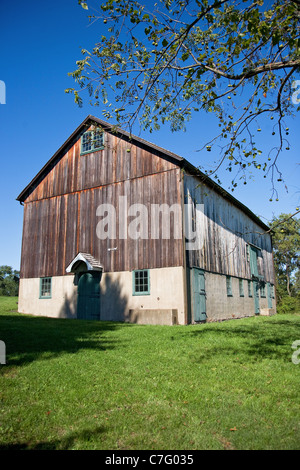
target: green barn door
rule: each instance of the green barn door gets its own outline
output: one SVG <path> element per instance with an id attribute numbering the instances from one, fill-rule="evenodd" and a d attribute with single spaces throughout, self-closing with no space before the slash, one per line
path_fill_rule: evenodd
<path id="1" fill-rule="evenodd" d="M 255 314 L 259 314 L 260 312 L 259 292 L 258 271 L 258 250 L 254 247 L 250 245 L 250 267 L 252 278 L 254 278 L 253 283 L 253 290 L 254 302 Z"/>
<path id="2" fill-rule="evenodd" d="M 257 281 L 253 281 L 253 292 L 254 298 L 255 314 L 259 314 L 260 312 L 259 294 L 259 282 Z"/>
<path id="3" fill-rule="evenodd" d="M 96 320 L 100 320 L 100 273 L 96 272 L 86 272 L 80 276 L 78 284 L 78 291 L 77 314 L 77 319 Z"/>
<path id="4" fill-rule="evenodd" d="M 192 283 L 192 294 L 193 312 L 194 322 L 206 321 L 206 304 L 205 281 L 205 275 L 203 270 L 197 268 L 193 268 Z"/>
<path id="5" fill-rule="evenodd" d="M 250 268 L 252 276 L 258 277 L 258 271 L 257 260 L 258 256 L 257 249 L 254 247 L 250 245 Z"/>

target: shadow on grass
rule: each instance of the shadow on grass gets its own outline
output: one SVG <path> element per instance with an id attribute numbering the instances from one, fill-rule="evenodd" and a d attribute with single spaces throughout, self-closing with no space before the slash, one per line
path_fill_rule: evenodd
<path id="1" fill-rule="evenodd" d="M 92 430 L 85 430 L 78 432 L 71 433 L 61 439 L 57 439 L 35 443 L 31 443 L 21 442 L 4 444 L 0 445 L 0 451 L 10 450 L 68 450 L 72 449 L 76 441 L 82 441 L 87 442 L 94 439 L 98 435 L 103 433 L 107 430 L 105 428 L 100 426 Z"/>
<path id="2" fill-rule="evenodd" d="M 70 298 L 66 297 L 60 312 L 60 318 L 53 318 L 23 314 L 15 314 L 9 311 L 9 305 L 15 305 L 16 301 L 0 298 L 0 338 L 6 345 L 7 366 L 20 366 L 38 359 L 49 359 L 65 353 L 75 353 L 83 349 L 100 350 L 107 350 L 122 346 L 117 335 L 109 335 L 108 332 L 131 326 L 132 325 L 110 321 L 77 320 L 74 307 L 77 303 L 77 311 L 79 308 L 77 290 Z M 125 314 L 127 307 L 128 300 L 126 296 L 122 295 L 120 283 L 112 280 L 110 276 L 106 276 L 100 285 L 101 291 L 101 302 L 106 309 L 102 313 L 99 304 L 99 315 L 95 315 L 97 320 L 104 318 L 122 321 L 126 320 Z M 81 319 L 86 316 L 81 310 L 78 315 Z M 108 305 L 112 312 L 111 316 L 107 314 Z M 89 302 L 86 306 L 87 311 L 92 308 Z"/>
<path id="3" fill-rule="evenodd" d="M 300 339 L 300 316 L 298 321 L 291 321 L 282 317 L 263 318 L 255 318 L 243 320 L 236 320 L 220 324 L 208 324 L 184 334 L 200 340 L 200 347 L 197 354 L 192 353 L 192 360 L 197 361 L 208 360 L 213 357 L 228 356 L 232 356 L 245 359 L 245 355 L 248 361 L 253 362 L 264 359 L 286 360 L 291 361 L 292 350 L 291 346 L 294 341 Z"/>
<path id="4" fill-rule="evenodd" d="M 101 351 L 122 347 L 119 337 L 107 334 L 122 328 L 127 328 L 131 326 L 130 324 L 117 323 L 111 322 L 99 322 L 82 320 L 60 319 L 55 319 L 44 317 L 37 317 L 19 314 L 12 314 L 10 315 L 0 315 L 0 336 L 6 345 L 6 366 L 2 369 L 7 371 L 8 367 L 13 366 L 21 366 L 36 360 L 49 359 L 66 353 L 73 354 L 81 350 L 90 350 Z"/>

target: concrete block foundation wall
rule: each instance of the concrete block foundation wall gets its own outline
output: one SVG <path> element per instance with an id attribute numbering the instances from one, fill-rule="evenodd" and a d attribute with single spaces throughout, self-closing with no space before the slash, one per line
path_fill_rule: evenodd
<path id="1" fill-rule="evenodd" d="M 185 279 L 183 267 L 150 269 L 150 295 L 133 295 L 132 272 L 103 273 L 100 283 L 101 292 L 100 297 L 100 320 L 113 321 L 124 321 L 148 324 L 185 324 L 185 312 L 184 287 Z M 19 312 L 29 314 L 60 318 L 77 318 L 77 286 L 75 282 L 75 276 L 71 274 L 52 278 L 52 294 L 51 299 L 40 299 L 40 278 L 21 279 L 19 291 Z M 232 296 L 227 296 L 226 276 L 213 273 L 205 272 L 206 310 L 208 322 L 251 316 L 255 315 L 254 297 L 249 297 L 247 280 L 243 278 L 244 296 L 240 296 L 239 287 L 239 279 L 232 277 Z M 260 315 L 269 315 L 276 312 L 275 299 L 272 299 L 272 310 L 268 305 L 268 298 L 259 297 Z"/>
<path id="2" fill-rule="evenodd" d="M 251 284 L 252 290 L 252 297 L 249 297 L 248 292 L 248 279 L 242 279 L 244 295 L 240 297 L 239 279 L 231 276 L 232 296 L 227 296 L 226 276 L 214 273 L 205 272 L 206 305 L 207 321 L 220 321 L 229 319 L 247 317 L 255 315 L 255 308 L 253 292 L 253 287 Z M 269 315 L 276 312 L 275 299 L 272 299 L 272 310 L 268 306 L 268 298 L 259 296 L 260 315 Z"/>

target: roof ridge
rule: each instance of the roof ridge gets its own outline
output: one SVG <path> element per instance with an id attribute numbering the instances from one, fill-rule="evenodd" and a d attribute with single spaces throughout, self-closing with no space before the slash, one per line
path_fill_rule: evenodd
<path id="1" fill-rule="evenodd" d="M 76 136 L 82 132 L 84 126 L 90 121 L 96 122 L 102 126 L 104 130 L 112 130 L 115 126 L 117 133 L 149 147 L 157 151 L 167 157 L 174 159 L 180 167 L 201 178 L 203 183 L 211 186 L 220 194 L 225 197 L 238 207 L 250 217 L 258 224 L 266 230 L 270 230 L 268 226 L 246 206 L 233 196 L 221 186 L 219 185 L 208 176 L 184 158 L 172 152 L 135 135 L 115 125 L 110 124 L 90 114 L 89 114 L 62 145 L 48 161 L 39 172 L 17 197 L 17 200 L 21 203 L 27 198 L 26 194 L 32 190 L 35 184 L 38 184 L 39 179 L 44 177 L 44 173 L 51 167 L 55 160 L 65 149 Z"/>

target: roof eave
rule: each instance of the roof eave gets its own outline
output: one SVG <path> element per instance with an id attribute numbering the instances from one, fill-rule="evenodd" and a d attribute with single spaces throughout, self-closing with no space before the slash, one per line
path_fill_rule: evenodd
<path id="1" fill-rule="evenodd" d="M 31 189 L 43 174 L 51 165 L 55 160 L 60 153 L 64 150 L 71 141 L 75 138 L 76 134 L 80 133 L 84 125 L 86 125 L 91 116 L 89 115 L 76 129 L 63 144 L 47 162 L 42 168 L 35 176 L 30 182 L 23 190 L 16 199 L 16 200 L 20 202 L 24 202 L 26 198 L 26 195 Z"/>
<path id="2" fill-rule="evenodd" d="M 93 122 L 98 123 L 104 130 L 113 132 L 117 135 L 124 136 L 133 142 L 137 142 L 152 150 L 156 151 L 163 156 L 170 158 L 173 161 L 178 164 L 178 166 L 190 172 L 194 175 L 199 177 L 203 183 L 217 191 L 218 193 L 238 207 L 266 231 L 270 231 L 269 227 L 260 220 L 250 209 L 235 198 L 229 193 L 188 161 L 182 157 L 132 134 L 114 125 L 111 125 L 92 115 L 88 115 L 50 159 L 43 167 L 40 171 L 23 190 L 16 199 L 21 203 L 23 203 L 27 197 L 27 195 L 33 188 L 60 155 L 65 152 L 66 149 L 70 143 L 78 137 L 85 127 Z"/>
<path id="3" fill-rule="evenodd" d="M 265 232 L 270 232 L 270 228 L 257 216 L 246 206 L 233 196 L 227 191 L 219 185 L 213 181 L 210 177 L 205 174 L 185 159 L 183 162 L 183 168 L 195 176 L 197 176 L 201 181 L 203 183 L 212 188 L 223 197 L 242 210 L 246 214 L 255 222 L 262 228 L 263 228 Z"/>
<path id="4" fill-rule="evenodd" d="M 88 115 L 84 120 L 69 137 L 55 153 L 47 162 L 43 167 L 18 196 L 16 200 L 23 203 L 27 197 L 27 194 L 33 189 L 36 184 L 43 176 L 46 172 L 56 160 L 60 154 L 64 153 L 69 144 L 83 131 L 84 127 L 93 123 L 94 122 L 98 123 L 104 130 L 108 131 L 113 132 L 117 135 L 124 136 L 134 142 L 137 142 L 168 157 L 177 162 L 181 162 L 185 159 L 173 153 L 132 134 L 114 125 L 111 125 L 104 121 L 92 115 Z"/>

